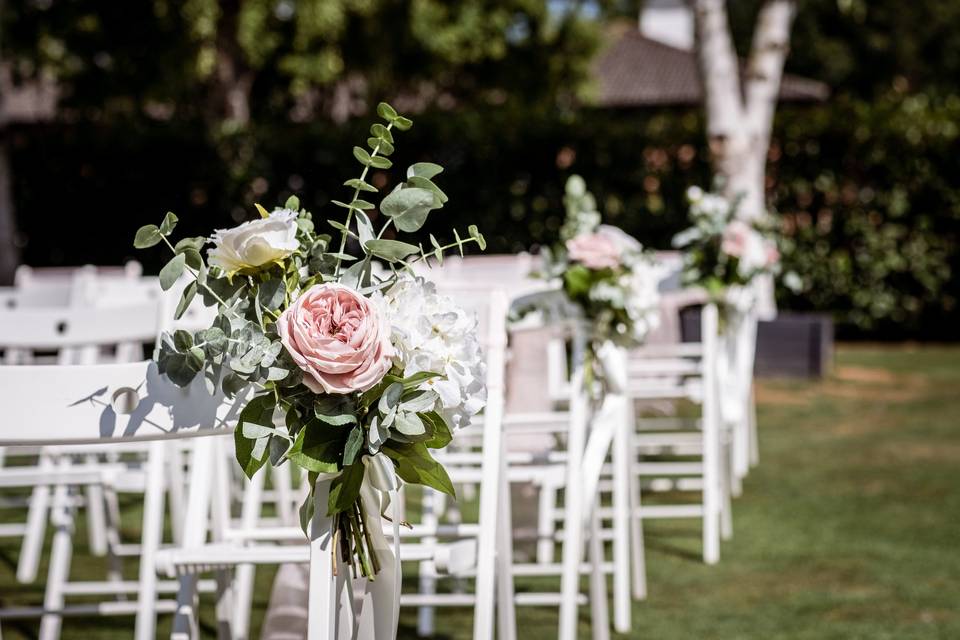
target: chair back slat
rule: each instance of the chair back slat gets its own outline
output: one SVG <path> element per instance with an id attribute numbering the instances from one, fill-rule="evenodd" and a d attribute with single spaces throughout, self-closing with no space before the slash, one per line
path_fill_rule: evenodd
<path id="1" fill-rule="evenodd" d="M 19 446 L 96 443 L 103 444 L 117 441 L 180 438 L 231 425 L 243 403 L 239 394 L 235 401 L 225 402 L 221 394 L 212 395 L 207 391 L 203 377 L 199 375 L 189 387 L 181 389 L 160 375 L 154 362 L 144 361 L 124 364 L 61 366 L 0 366 L 0 404 L 4 409 L 0 422 L 0 446 Z"/>
<path id="2" fill-rule="evenodd" d="M 113 345 L 125 342 L 154 342 L 161 328 L 161 307 L 156 301 L 108 308 L 22 308 L 14 310 L 0 310 L 0 348 L 37 349 L 58 349 L 83 346 Z"/>

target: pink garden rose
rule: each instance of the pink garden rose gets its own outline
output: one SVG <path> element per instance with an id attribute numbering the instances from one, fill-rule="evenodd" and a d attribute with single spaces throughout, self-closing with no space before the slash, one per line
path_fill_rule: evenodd
<path id="1" fill-rule="evenodd" d="M 749 225 L 740 220 L 732 220 L 722 232 L 721 251 L 726 254 L 735 257 L 742 257 L 746 252 L 752 231 Z"/>
<path id="2" fill-rule="evenodd" d="M 566 246 L 571 260 L 581 263 L 585 267 L 592 269 L 616 268 L 620 265 L 622 250 L 620 243 L 609 234 L 601 232 L 582 234 L 566 241 Z"/>
<path id="3" fill-rule="evenodd" d="M 304 292 L 277 320 L 277 328 L 283 345 L 296 363 L 305 373 L 303 383 L 315 393 L 344 394 L 368 390 L 380 381 L 392 366 L 395 350 L 390 341 L 391 327 L 380 308 L 372 301 L 351 288 L 335 283 L 317 284 Z"/>

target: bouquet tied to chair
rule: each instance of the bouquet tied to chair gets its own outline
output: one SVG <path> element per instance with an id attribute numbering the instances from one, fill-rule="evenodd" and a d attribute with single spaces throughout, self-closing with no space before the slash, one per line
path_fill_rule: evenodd
<path id="1" fill-rule="evenodd" d="M 579 175 L 572 175 L 566 182 L 564 200 L 566 216 L 560 231 L 560 242 L 552 248 L 543 248 L 543 270 L 535 275 L 550 280 L 559 281 L 568 308 L 585 320 L 587 332 L 585 372 L 588 386 L 592 386 L 594 376 L 603 376 L 604 372 L 594 365 L 604 344 L 629 348 L 642 344 L 648 333 L 659 325 L 659 298 L 658 285 L 660 270 L 654 259 L 637 240 L 616 227 L 602 223 L 594 195 L 587 190 L 585 181 Z"/>
<path id="2" fill-rule="evenodd" d="M 334 554 L 358 576 L 373 579 L 381 568 L 375 548 L 389 499 L 374 514 L 361 494 L 372 489 L 387 497 L 402 482 L 424 485 L 454 496 L 452 481 L 430 450 L 444 448 L 485 404 L 486 392 L 476 319 L 437 292 L 433 284 L 414 274 L 413 264 L 443 259 L 444 252 L 473 243 L 485 249 L 485 240 L 474 225 L 463 238 L 454 229 L 452 242 L 442 244 L 431 234 L 429 249 L 389 237 L 420 230 L 431 211 L 442 208 L 448 198 L 434 181 L 443 168 L 433 163 L 415 163 L 377 205 L 367 199 L 379 192 L 367 175 L 391 168 L 395 132 L 409 129 L 413 123 L 383 102 L 376 109 L 382 121 L 372 125 L 366 147 L 355 146 L 352 153 L 361 167 L 359 177 L 345 181 L 351 199 L 331 202 L 344 216 L 326 221 L 321 232 L 313 215 L 293 196 L 271 212 L 256 204 L 261 218 L 207 236 L 170 240 L 178 218 L 169 212 L 161 224 L 141 227 L 134 241 L 138 249 L 165 243 L 174 255 L 160 272 L 161 286 L 167 291 L 182 277 L 187 281 L 174 316 L 179 319 L 197 296 L 217 311 L 211 327 L 195 332 L 179 330 L 163 335 L 155 356 L 160 372 L 182 388 L 201 375 L 210 393 L 249 394 L 234 431 L 237 462 L 249 478 L 265 465 L 293 464 L 307 470 L 312 492 L 318 480 L 330 480 L 327 514 L 333 518 Z M 299 513 L 305 533 L 313 516 L 314 500 L 309 496 Z"/>
<path id="3" fill-rule="evenodd" d="M 743 311 L 755 304 L 753 284 L 760 276 L 779 277 L 785 286 L 795 291 L 803 288 L 802 279 L 794 272 L 783 272 L 781 265 L 780 236 L 773 216 L 769 214 L 755 220 L 744 220 L 738 216 L 739 198 L 729 199 L 718 193 L 705 191 L 694 185 L 687 190 L 691 226 L 675 235 L 672 242 L 673 246 L 684 251 L 683 283 L 687 285 L 702 287 L 710 298 L 726 311 Z"/>

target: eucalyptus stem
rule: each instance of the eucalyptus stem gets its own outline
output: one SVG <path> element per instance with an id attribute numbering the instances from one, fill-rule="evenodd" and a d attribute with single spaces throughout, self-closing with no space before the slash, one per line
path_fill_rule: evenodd
<path id="1" fill-rule="evenodd" d="M 205 282 L 201 284 L 199 281 L 199 272 L 194 270 L 190 265 L 184 263 L 184 267 L 193 275 L 195 280 L 202 286 L 222 305 L 233 312 L 236 317 L 242 317 L 235 313 L 219 295 L 208 286 Z M 163 241 L 176 256 L 177 254 L 176 250 L 174 247 L 165 236 L 161 236 Z"/>
<path id="2" fill-rule="evenodd" d="M 338 253 L 343 254 L 346 247 L 347 235 L 348 231 L 343 230 L 341 232 L 341 241 L 339 247 Z M 344 227 L 348 230 L 353 217 L 353 209 L 352 205 L 348 210 L 346 221 Z M 339 277 L 342 259 L 338 256 L 336 260 L 336 264 L 334 274 L 335 278 Z M 362 183 L 365 180 L 371 165 L 366 163 L 359 179 Z M 353 205 L 359 197 L 360 187 L 355 187 L 353 195 L 349 204 Z M 381 147 L 381 142 L 378 141 L 377 145 L 373 149 L 370 158 L 377 156 Z M 392 122 L 385 127 L 388 132 L 393 126 Z"/>

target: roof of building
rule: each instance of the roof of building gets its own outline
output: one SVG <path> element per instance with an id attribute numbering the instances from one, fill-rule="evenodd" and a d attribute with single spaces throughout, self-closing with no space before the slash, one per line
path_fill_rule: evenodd
<path id="1" fill-rule="evenodd" d="M 676 48 L 644 36 L 638 30 L 632 29 L 623 34 L 618 41 L 601 53 L 592 71 L 599 86 L 598 106 L 615 108 L 699 104 L 703 94 L 694 52 Z M 825 100 L 829 94 L 828 86 L 822 82 L 787 74 L 782 79 L 779 96 L 782 101 L 808 102 Z"/>

